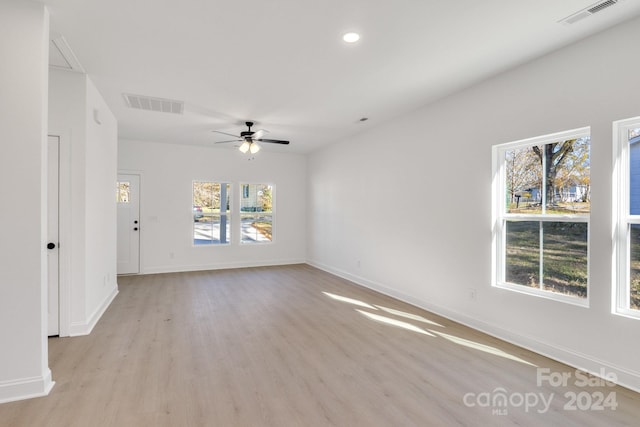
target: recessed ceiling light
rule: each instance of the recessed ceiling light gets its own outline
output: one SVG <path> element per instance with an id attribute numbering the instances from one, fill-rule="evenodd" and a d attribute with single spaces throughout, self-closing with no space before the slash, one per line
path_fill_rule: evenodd
<path id="1" fill-rule="evenodd" d="M 354 43 L 356 42 L 360 39 L 360 35 L 358 33 L 350 32 L 343 35 L 343 40 L 348 43 Z"/>

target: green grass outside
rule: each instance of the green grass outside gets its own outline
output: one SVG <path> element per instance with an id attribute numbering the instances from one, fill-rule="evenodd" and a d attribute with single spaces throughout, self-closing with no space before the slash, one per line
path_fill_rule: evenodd
<path id="1" fill-rule="evenodd" d="M 587 223 L 578 223 L 549 222 L 544 224 L 543 243 L 543 285 L 542 289 L 554 292 L 581 297 L 586 297 L 587 293 Z M 532 221 L 508 222 L 507 227 L 506 279 L 508 282 L 536 288 L 540 288 L 539 266 L 540 262 L 539 223 Z"/>
<path id="2" fill-rule="evenodd" d="M 630 307 L 633 309 L 640 310 L 640 225 L 632 225 L 631 230 L 630 267 Z"/>
<path id="3" fill-rule="evenodd" d="M 555 223 L 557 228 L 550 227 L 545 234 L 543 263 L 544 289 L 556 292 L 579 296 L 587 296 L 587 270 L 586 225 L 573 224 L 573 228 L 566 228 L 569 223 Z M 539 288 L 539 242 L 537 222 L 510 222 L 507 243 L 507 259 L 506 278 L 508 282 Z M 640 225 L 632 227 L 631 235 L 630 290 L 630 309 L 640 310 Z M 545 211 L 550 214 L 585 214 L 589 212 L 589 203 L 569 203 L 559 205 L 559 209 Z M 508 208 L 510 213 L 541 214 L 540 205 L 529 204 L 524 202 L 516 209 L 514 203 Z M 565 230 L 560 230 L 561 224 L 564 224 Z"/>
<path id="4" fill-rule="evenodd" d="M 589 214 L 590 210 L 590 202 L 560 202 L 555 206 L 546 208 L 545 213 L 548 214 Z M 520 202 L 516 208 L 516 203 L 511 203 L 507 208 L 507 213 L 534 214 L 542 214 L 541 204 L 532 202 Z"/>

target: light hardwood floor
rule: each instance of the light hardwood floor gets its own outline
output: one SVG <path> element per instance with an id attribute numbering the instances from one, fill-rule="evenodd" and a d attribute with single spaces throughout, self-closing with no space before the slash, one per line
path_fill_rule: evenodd
<path id="1" fill-rule="evenodd" d="M 118 278 L 120 292 L 90 336 L 49 339 L 50 363 L 56 385 L 48 397 L 0 405 L 0 426 L 223 426 L 482 426 L 505 425 L 538 426 L 628 426 L 640 424 L 640 395 L 620 387 L 576 385 L 576 370 L 305 265 L 124 277 Z M 546 381 L 537 385 L 538 368 L 571 375 L 566 386 L 553 387 Z M 597 402 L 600 393 L 616 398 L 617 410 L 580 410 L 578 405 Z M 507 406 L 492 405 L 490 399 L 502 394 L 508 398 Z M 571 392 L 580 399 L 571 411 Z M 523 407 L 521 399 L 529 400 L 530 408 Z"/>

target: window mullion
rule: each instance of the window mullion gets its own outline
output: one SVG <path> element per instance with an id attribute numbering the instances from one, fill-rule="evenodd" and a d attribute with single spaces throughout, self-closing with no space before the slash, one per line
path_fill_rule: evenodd
<path id="1" fill-rule="evenodd" d="M 543 236 L 544 233 L 543 228 L 543 221 L 540 221 L 539 224 L 539 287 L 541 290 L 544 289 L 543 284 L 544 280 L 543 271 L 544 266 L 543 265 L 544 243 Z"/>
<path id="2" fill-rule="evenodd" d="M 631 263 L 631 224 L 627 221 L 624 225 L 624 240 L 623 244 L 624 252 L 624 256 L 626 268 L 620 269 L 622 274 L 621 280 L 624 285 L 621 290 L 621 297 L 617 304 L 626 309 L 631 309 L 630 297 L 631 279 L 630 269 Z"/>
<path id="3" fill-rule="evenodd" d="M 546 213 L 546 198 L 547 194 L 546 183 L 546 160 L 545 149 L 546 145 L 542 145 L 541 156 L 542 171 L 541 172 L 541 213 L 544 214 Z"/>
<path id="4" fill-rule="evenodd" d="M 542 215 L 546 214 L 547 196 L 547 187 L 546 164 L 546 144 L 542 145 L 541 154 L 542 171 L 541 172 L 541 213 Z M 539 289 L 544 290 L 543 282 L 544 284 L 543 267 L 544 269 L 543 260 L 544 251 L 543 228 L 543 221 L 539 221 L 539 249 Z"/>

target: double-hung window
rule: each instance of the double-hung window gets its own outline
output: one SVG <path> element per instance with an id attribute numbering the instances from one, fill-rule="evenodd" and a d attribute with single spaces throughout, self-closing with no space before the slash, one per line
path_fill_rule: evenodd
<path id="1" fill-rule="evenodd" d="M 588 287 L 588 257 L 590 202 L 590 128 L 584 128 L 495 146 L 493 150 L 493 232 L 493 285 L 500 287 L 580 305 L 587 305 Z"/>
<path id="2" fill-rule="evenodd" d="M 616 249 L 617 266 L 615 270 L 616 302 L 614 309 L 618 313 L 640 318 L 640 117 L 614 122 L 614 154 L 617 179 L 614 182 L 613 194 L 616 211 L 614 217 L 617 221 L 616 226 Z"/>
<path id="3" fill-rule="evenodd" d="M 241 243 L 264 243 L 271 242 L 273 238 L 274 206 L 274 186 L 269 184 L 241 184 L 241 191 L 240 209 L 241 227 Z"/>
<path id="4" fill-rule="evenodd" d="M 229 183 L 217 182 L 193 182 L 193 195 L 192 199 L 193 211 L 193 245 L 229 244 L 231 240 L 230 189 L 231 185 Z"/>

